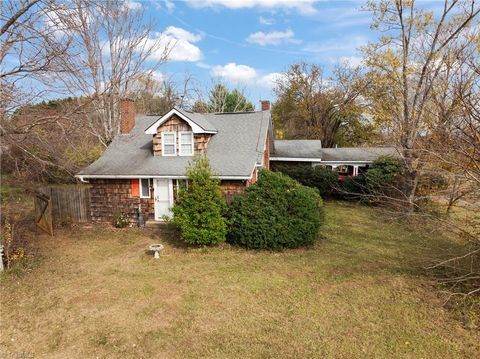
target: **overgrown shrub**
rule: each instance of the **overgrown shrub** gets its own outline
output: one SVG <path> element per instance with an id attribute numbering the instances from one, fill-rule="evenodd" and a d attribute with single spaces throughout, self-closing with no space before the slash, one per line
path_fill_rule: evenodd
<path id="1" fill-rule="evenodd" d="M 366 179 L 369 187 L 372 191 L 377 188 L 381 188 L 392 184 L 397 177 L 403 172 L 404 166 L 402 162 L 399 158 L 392 156 L 382 156 L 375 160 L 372 164 L 368 169 L 366 175 Z"/>
<path id="2" fill-rule="evenodd" d="M 172 210 L 174 214 L 173 220 L 180 232 L 181 238 L 189 244 L 200 245 L 214 245 L 226 240 L 226 225 L 225 220 L 222 215 L 225 209 L 225 202 L 220 189 L 218 180 L 213 177 L 212 170 L 206 157 L 196 157 L 191 165 L 187 170 L 188 184 L 185 188 L 180 189 L 178 199 Z"/>
<path id="3" fill-rule="evenodd" d="M 283 173 L 296 180 L 303 185 L 314 188 L 317 188 L 322 197 L 329 197 L 333 194 L 338 183 L 338 173 L 322 166 L 317 166 L 313 167 L 310 165 L 276 165 L 275 170 Z"/>
<path id="4" fill-rule="evenodd" d="M 118 211 L 118 210 L 114 212 L 113 217 L 113 226 L 117 228 L 124 228 L 128 226 L 129 222 L 128 214 L 124 211 Z"/>
<path id="5" fill-rule="evenodd" d="M 257 183 L 247 188 L 244 193 L 235 197 L 228 211 L 228 239 L 230 243 L 256 249 L 270 249 L 277 250 L 285 248 L 294 248 L 313 244 L 318 237 L 319 228 L 323 220 L 323 204 L 317 190 L 300 184 L 291 178 L 279 172 L 263 171 L 259 175 Z"/>
<path id="6" fill-rule="evenodd" d="M 340 198 L 350 200 L 360 200 L 372 203 L 382 202 L 390 198 L 394 198 L 399 195 L 400 181 L 400 177 L 403 171 L 403 164 L 400 159 L 392 156 L 382 156 L 375 160 L 365 173 L 361 173 L 357 176 L 351 177 L 346 177 L 337 187 L 336 195 Z"/>
<path id="7" fill-rule="evenodd" d="M 365 200 L 370 191 L 369 187 L 367 183 L 367 176 L 363 173 L 361 173 L 357 176 L 347 177 L 336 186 L 336 195 L 338 198 L 350 200 Z"/>

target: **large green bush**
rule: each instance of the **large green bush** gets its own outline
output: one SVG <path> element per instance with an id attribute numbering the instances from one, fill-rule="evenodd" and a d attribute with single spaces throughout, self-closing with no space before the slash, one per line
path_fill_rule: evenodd
<path id="1" fill-rule="evenodd" d="M 317 190 L 301 185 L 296 181 L 280 172 L 260 171 L 258 182 L 247 188 L 244 194 L 235 197 L 228 211 L 228 239 L 230 243 L 257 249 L 272 249 L 293 248 L 313 244 L 317 238 L 319 229 L 323 219 L 323 204 Z"/>
<path id="2" fill-rule="evenodd" d="M 366 174 L 366 178 L 368 185 L 371 189 L 380 188 L 392 184 L 397 177 L 402 174 L 404 167 L 403 163 L 399 158 L 392 156 L 382 156 L 375 160 L 372 164 L 368 169 Z"/>
<path id="3" fill-rule="evenodd" d="M 200 245 L 213 245 L 225 241 L 226 237 L 226 225 L 225 220 L 222 215 L 225 209 L 225 202 L 219 186 L 219 181 L 213 177 L 212 170 L 206 157 L 197 157 L 187 170 L 188 184 L 185 188 L 180 189 L 177 202 L 172 209 L 174 216 L 173 220 L 180 232 L 181 238 L 189 244 Z"/>
<path id="4" fill-rule="evenodd" d="M 365 173 L 361 173 L 357 176 L 353 177 L 347 177 L 343 180 L 338 188 L 338 197 L 345 199 L 358 199 L 372 203 L 386 200 L 388 198 L 398 196 L 399 191 L 395 189 L 399 186 L 399 182 L 403 169 L 403 164 L 400 159 L 392 156 L 382 156 L 375 160 Z"/>
<path id="5" fill-rule="evenodd" d="M 334 192 L 338 184 L 338 173 L 322 166 L 317 166 L 313 167 L 310 165 L 304 164 L 296 165 L 276 165 L 274 169 L 285 174 L 301 183 L 302 184 L 309 187 L 317 188 L 322 197 L 330 197 Z"/>

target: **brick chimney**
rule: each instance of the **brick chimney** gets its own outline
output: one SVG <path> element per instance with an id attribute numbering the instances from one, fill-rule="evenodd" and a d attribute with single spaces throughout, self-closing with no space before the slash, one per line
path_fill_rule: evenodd
<path id="1" fill-rule="evenodd" d="M 124 98 L 120 100 L 120 134 L 127 134 L 131 131 L 135 124 L 135 105 L 134 100 L 128 98 Z"/>
<path id="2" fill-rule="evenodd" d="M 261 110 L 264 111 L 269 111 L 270 109 L 270 101 L 268 100 L 262 100 L 260 101 L 261 105 Z"/>

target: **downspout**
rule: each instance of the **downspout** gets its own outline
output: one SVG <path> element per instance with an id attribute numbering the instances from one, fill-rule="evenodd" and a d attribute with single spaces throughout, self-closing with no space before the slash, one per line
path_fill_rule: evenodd
<path id="1" fill-rule="evenodd" d="M 77 176 L 77 178 L 79 178 L 81 182 L 85 183 L 89 183 L 89 181 L 84 179 L 84 177 L 82 176 Z"/>

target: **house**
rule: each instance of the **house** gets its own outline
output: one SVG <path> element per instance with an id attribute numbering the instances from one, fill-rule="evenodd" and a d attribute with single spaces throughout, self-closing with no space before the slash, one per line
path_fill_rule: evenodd
<path id="1" fill-rule="evenodd" d="M 355 175 L 380 155 L 395 149 L 322 149 L 320 141 L 308 140 L 294 141 L 274 140 L 269 101 L 261 101 L 261 111 L 229 113 L 193 113 L 175 107 L 163 116 L 135 115 L 134 101 L 126 99 L 120 104 L 121 130 L 99 159 L 78 173 L 75 177 L 90 184 L 90 204 L 92 221 L 111 222 L 117 210 L 128 211 L 130 220 L 134 223 L 139 206 L 147 219 L 161 220 L 171 214 L 170 209 L 175 201 L 180 187 L 186 179 L 185 171 L 194 155 L 206 155 L 215 173 L 219 178 L 221 188 L 227 199 L 256 182 L 258 171 L 262 168 L 270 169 L 272 163 L 308 163 L 314 165 L 323 165 Z"/>
<path id="2" fill-rule="evenodd" d="M 284 165 L 301 163 L 316 166 L 320 165 L 331 169 L 339 173 L 340 180 L 350 176 L 356 176 L 360 173 L 366 171 L 371 163 L 381 156 L 399 156 L 397 149 L 393 147 L 373 147 L 339 148 L 322 148 L 321 141 L 313 140 L 275 140 L 275 151 L 270 158 L 271 163 L 273 168 L 278 164 Z"/>

